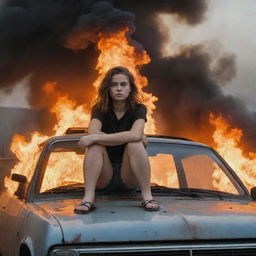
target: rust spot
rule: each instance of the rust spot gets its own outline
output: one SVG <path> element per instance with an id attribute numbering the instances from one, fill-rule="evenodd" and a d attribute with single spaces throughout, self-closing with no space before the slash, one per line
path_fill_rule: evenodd
<path id="1" fill-rule="evenodd" d="M 78 243 L 82 240 L 81 239 L 82 234 L 77 234 L 73 237 L 75 238 L 70 242 L 73 243 Z"/>

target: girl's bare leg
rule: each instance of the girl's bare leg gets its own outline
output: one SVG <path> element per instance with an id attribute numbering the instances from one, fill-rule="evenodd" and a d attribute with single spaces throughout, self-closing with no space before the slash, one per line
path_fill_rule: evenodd
<path id="1" fill-rule="evenodd" d="M 95 199 L 95 191 L 96 187 L 99 188 L 104 188 L 108 184 L 112 177 L 113 173 L 111 164 L 104 146 L 94 144 L 88 148 L 84 160 L 84 168 L 85 190 L 85 194 L 82 202 L 89 202 L 94 203 Z M 78 210 L 86 211 L 89 210 L 87 206 L 81 205 L 74 207 Z"/>
<path id="2" fill-rule="evenodd" d="M 141 189 L 142 195 L 143 200 L 149 200 L 153 199 L 150 187 L 151 173 L 150 169 L 150 165 L 147 153 L 144 146 L 142 142 L 133 142 L 131 143 L 127 143 L 124 154 L 121 170 L 121 176 L 123 181 L 127 186 L 129 188 L 134 188 L 139 183 Z M 149 203 L 146 208 L 158 208 L 158 205 L 155 203 Z"/>

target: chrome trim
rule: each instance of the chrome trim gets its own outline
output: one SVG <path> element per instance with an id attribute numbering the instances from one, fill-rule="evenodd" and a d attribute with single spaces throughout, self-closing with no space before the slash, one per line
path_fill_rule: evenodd
<path id="1" fill-rule="evenodd" d="M 139 246 L 129 245 L 116 246 L 116 245 L 103 246 L 95 244 L 96 245 L 84 245 L 79 247 L 79 245 L 75 246 L 61 246 L 57 248 L 53 249 L 49 255 L 53 256 L 55 252 L 59 252 L 63 251 L 70 252 L 74 252 L 78 255 L 82 253 L 120 253 L 133 252 L 140 253 L 138 252 L 171 251 L 176 251 L 180 250 L 181 251 L 186 250 L 190 252 L 190 255 L 193 255 L 193 250 L 206 250 L 204 249 L 212 250 L 235 249 L 247 249 L 256 248 L 256 243 L 246 243 L 236 244 L 228 243 L 226 244 L 207 244 L 185 245 L 187 244 L 181 245 L 156 245 L 152 246 L 144 245 Z"/>

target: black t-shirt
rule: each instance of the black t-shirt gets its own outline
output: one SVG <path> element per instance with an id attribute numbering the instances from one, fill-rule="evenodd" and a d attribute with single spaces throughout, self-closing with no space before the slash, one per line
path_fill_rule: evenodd
<path id="1" fill-rule="evenodd" d="M 102 123 L 102 129 L 101 131 L 107 134 L 121 132 L 130 130 L 134 122 L 138 119 L 143 119 L 147 122 L 146 113 L 147 115 L 147 110 L 144 104 L 137 104 L 136 105 L 133 110 L 127 110 L 123 116 L 118 120 L 114 111 L 111 109 L 106 113 L 101 113 L 94 109 L 93 109 L 91 117 L 92 120 L 94 118 L 100 120 Z M 114 146 L 106 146 L 107 151 L 110 159 L 110 161 L 122 161 L 123 154 L 125 145 L 123 143 L 122 145 Z"/>

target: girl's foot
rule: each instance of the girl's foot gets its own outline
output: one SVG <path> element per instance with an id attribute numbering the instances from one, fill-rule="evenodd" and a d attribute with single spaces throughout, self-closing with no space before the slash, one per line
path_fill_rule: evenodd
<path id="1" fill-rule="evenodd" d="M 82 202 L 74 208 L 74 213 L 79 214 L 87 214 L 92 211 L 95 210 L 95 207 L 93 203 L 89 202 Z"/>
<path id="2" fill-rule="evenodd" d="M 142 207 L 147 211 L 158 211 L 160 207 L 158 203 L 155 199 L 150 199 L 152 200 L 144 200 L 142 203 Z"/>

